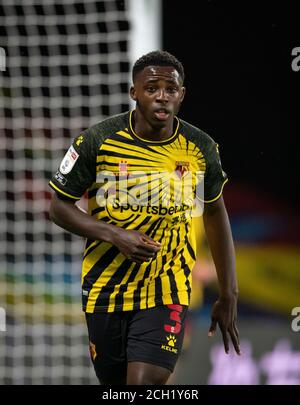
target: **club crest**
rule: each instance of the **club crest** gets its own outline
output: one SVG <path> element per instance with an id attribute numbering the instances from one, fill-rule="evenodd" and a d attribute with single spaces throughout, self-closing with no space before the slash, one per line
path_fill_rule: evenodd
<path id="1" fill-rule="evenodd" d="M 189 171 L 189 162 L 183 161 L 176 161 L 175 166 L 176 166 L 175 171 L 177 175 L 180 179 Z"/>

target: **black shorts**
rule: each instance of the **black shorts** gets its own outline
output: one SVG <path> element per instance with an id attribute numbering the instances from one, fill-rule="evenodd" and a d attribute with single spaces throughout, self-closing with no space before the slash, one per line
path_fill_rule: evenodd
<path id="1" fill-rule="evenodd" d="M 173 304 L 143 310 L 122 312 L 104 313 L 86 313 L 86 319 L 88 328 L 90 344 L 90 353 L 98 379 L 104 381 L 109 381 L 116 378 L 126 378 L 127 368 L 127 363 L 135 361 L 153 364 L 167 369 L 173 371 L 177 360 L 181 350 L 184 334 L 184 323 L 188 306 Z"/>

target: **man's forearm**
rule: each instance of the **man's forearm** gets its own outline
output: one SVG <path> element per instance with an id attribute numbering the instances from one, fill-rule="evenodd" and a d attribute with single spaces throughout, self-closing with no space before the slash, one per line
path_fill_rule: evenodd
<path id="1" fill-rule="evenodd" d="M 225 297 L 230 297 L 233 295 L 237 295 L 238 291 L 237 280 L 236 276 L 235 255 L 234 247 L 230 225 L 226 209 L 224 203 L 222 196 L 220 199 L 213 203 L 205 206 L 203 217 L 204 225 L 207 239 L 215 265 L 219 282 L 220 296 Z"/>
<path id="2" fill-rule="evenodd" d="M 84 212 L 71 202 L 61 200 L 54 194 L 51 204 L 50 211 L 50 219 L 57 225 L 70 232 L 89 239 L 95 240 L 99 240 L 112 243 L 115 235 L 118 230 L 114 225 L 110 225 L 103 221 L 98 221 L 94 218 Z"/>

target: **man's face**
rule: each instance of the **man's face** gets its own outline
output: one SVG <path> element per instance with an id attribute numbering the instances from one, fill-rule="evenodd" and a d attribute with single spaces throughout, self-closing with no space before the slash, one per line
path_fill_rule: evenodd
<path id="1" fill-rule="evenodd" d="M 134 81 L 134 85 L 130 90 L 131 98 L 137 102 L 137 106 L 144 117 L 152 127 L 164 127 L 168 122 L 172 121 L 174 116 L 179 110 L 180 105 L 184 97 L 185 89 L 182 85 L 178 71 L 173 66 L 148 66 L 138 73 Z"/>

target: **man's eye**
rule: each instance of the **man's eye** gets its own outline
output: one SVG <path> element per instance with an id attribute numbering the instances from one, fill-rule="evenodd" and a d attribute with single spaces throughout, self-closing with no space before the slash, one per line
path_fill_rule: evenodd
<path id="1" fill-rule="evenodd" d="M 174 93 L 178 90 L 176 88 L 172 87 L 170 88 L 169 88 L 166 90 L 170 93 Z"/>
<path id="2" fill-rule="evenodd" d="M 156 89 L 153 87 L 148 87 L 147 90 L 149 92 L 155 92 Z"/>

